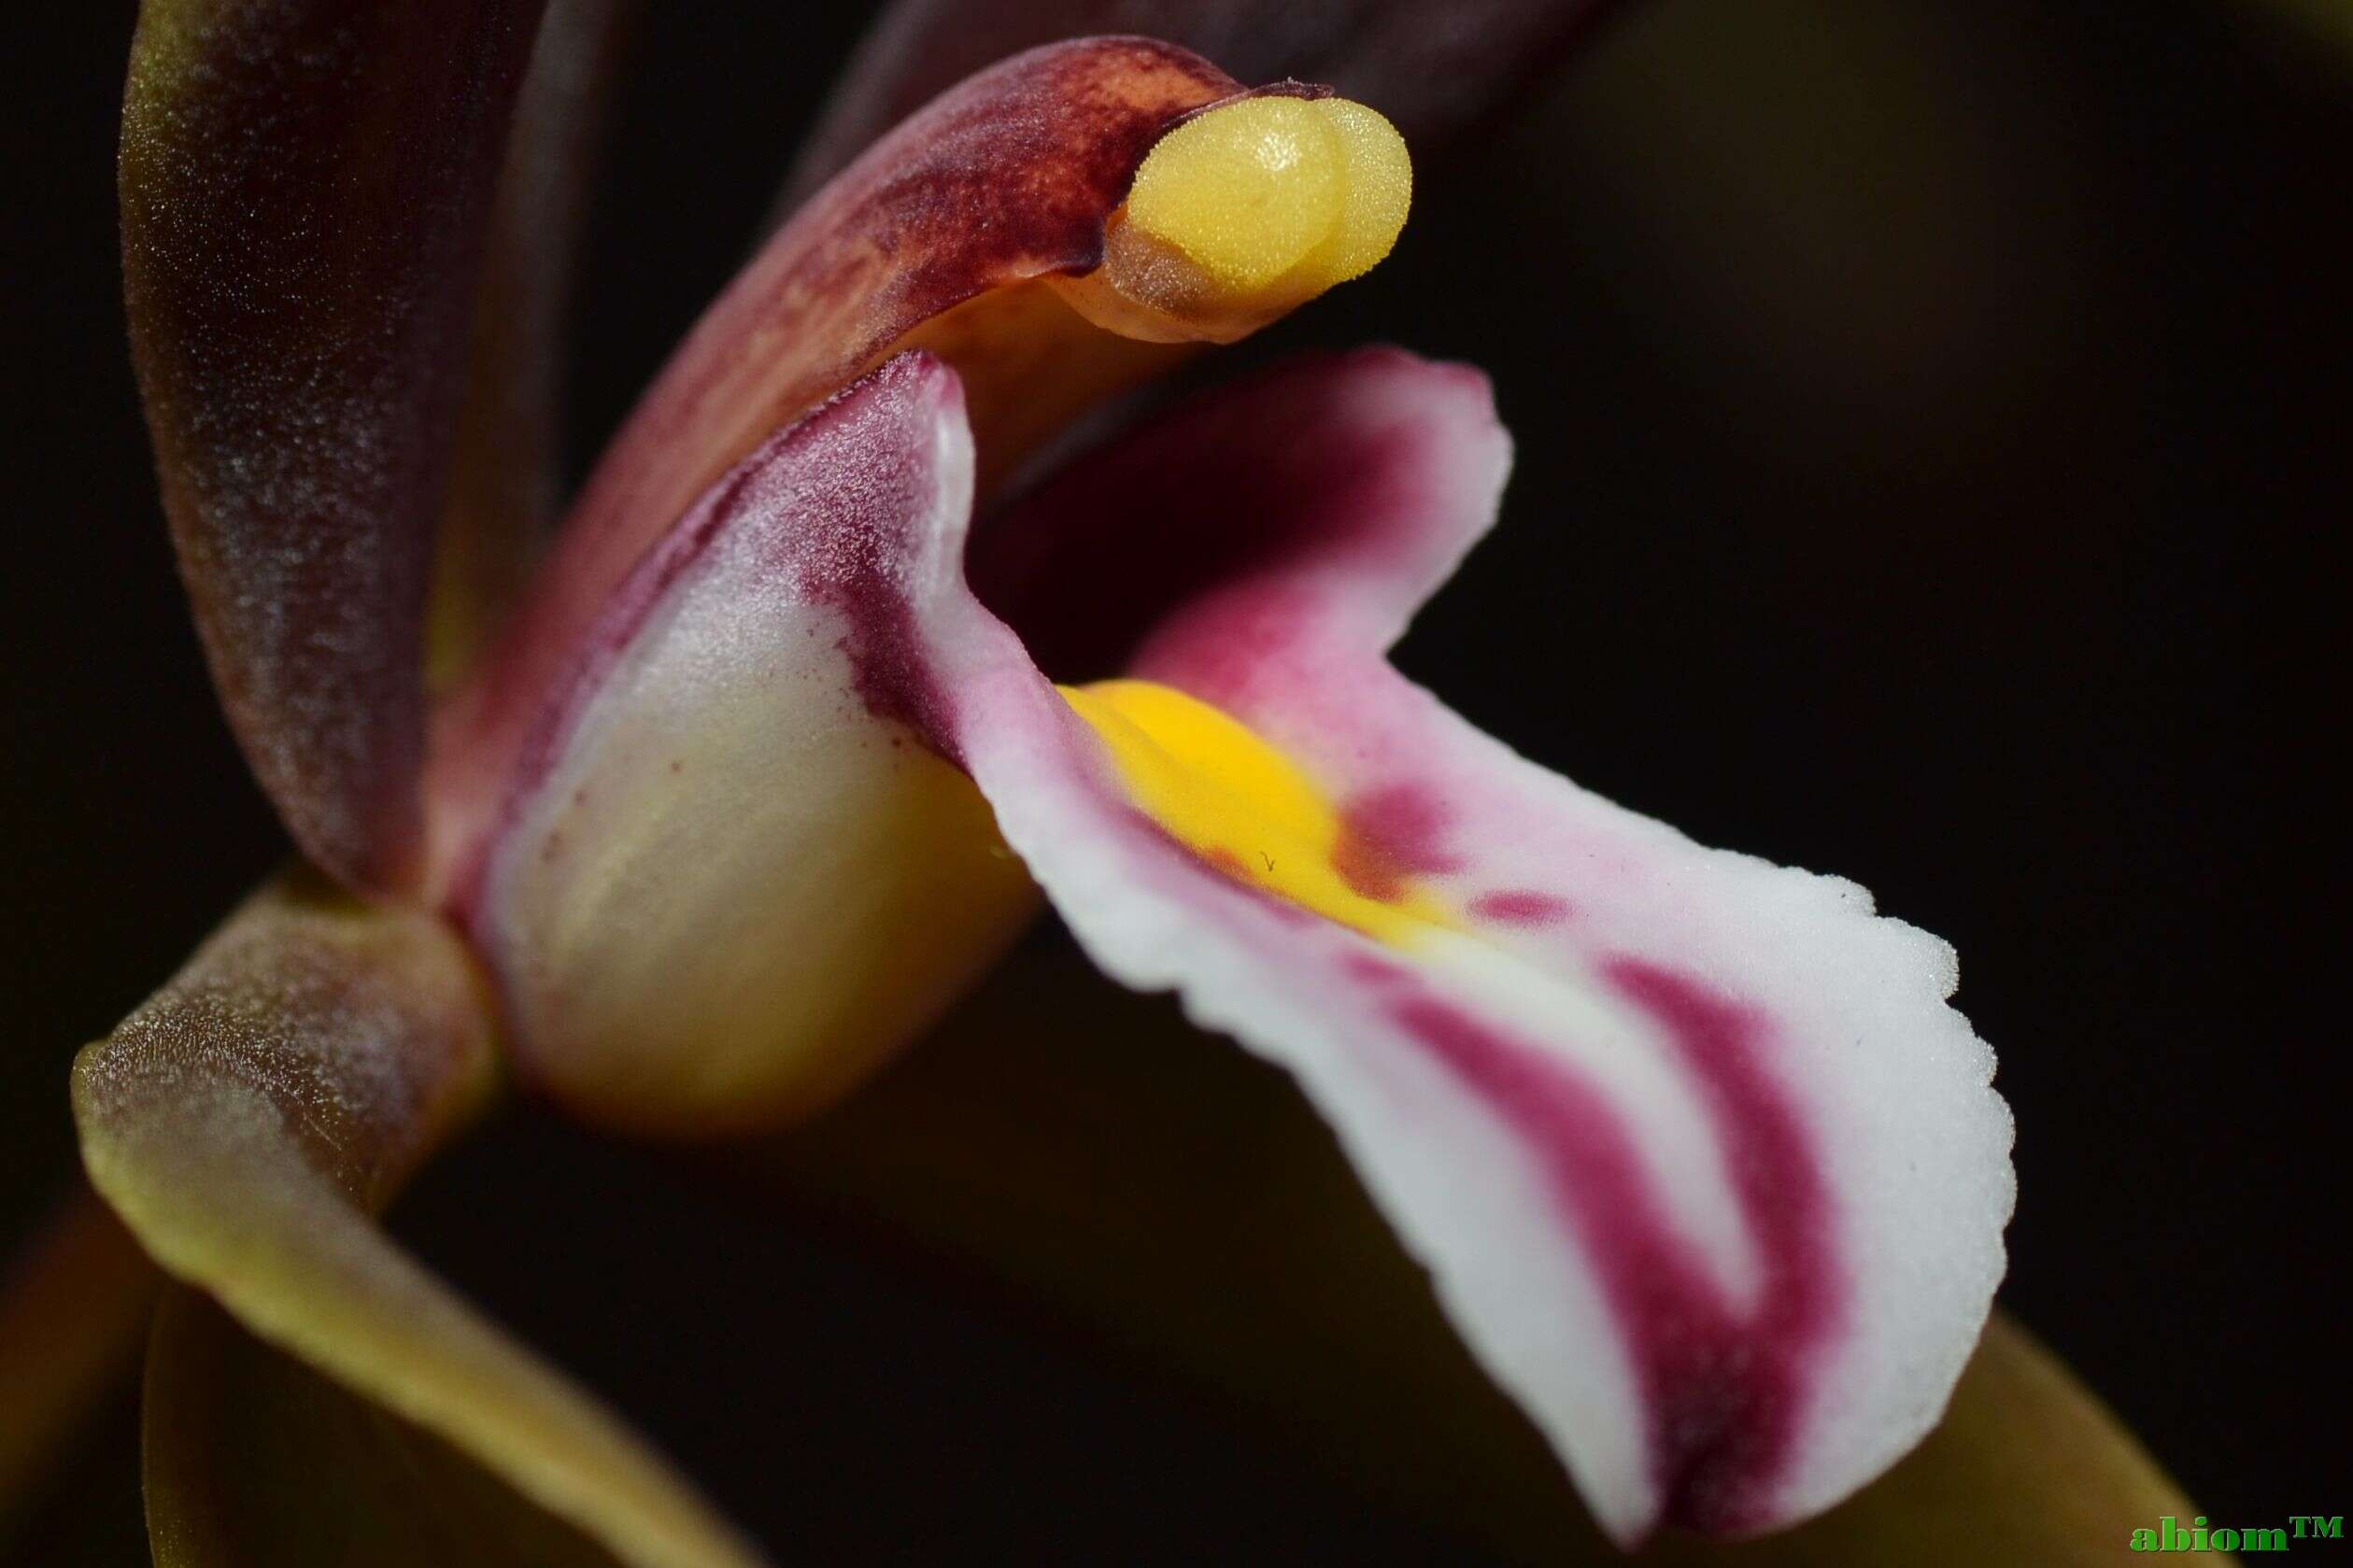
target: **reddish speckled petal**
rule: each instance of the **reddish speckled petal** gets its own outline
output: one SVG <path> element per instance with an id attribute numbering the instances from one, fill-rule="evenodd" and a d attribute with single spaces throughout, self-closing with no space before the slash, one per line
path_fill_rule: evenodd
<path id="1" fill-rule="evenodd" d="M 175 979 L 74 1064 L 73 1103 L 90 1181 L 163 1271 L 212 1298 L 251 1334 L 426 1434 L 437 1474 L 404 1474 L 390 1488 L 417 1495 L 474 1468 L 463 1489 L 475 1498 L 503 1486 L 624 1564 L 746 1568 L 757 1559 L 615 1416 L 477 1314 L 389 1240 L 372 1218 L 416 1168 L 478 1109 L 494 1077 L 489 1022 L 478 971 L 455 934 L 423 912 L 369 907 L 301 872 L 260 892 L 203 946 Z M 158 1506 L 159 1561 L 237 1561 L 233 1516 L 255 1506 L 250 1476 L 212 1473 L 228 1456 L 204 1447 L 219 1411 L 187 1386 L 189 1344 L 167 1333 L 150 1394 L 150 1504 Z M 419 1457 L 397 1433 L 376 1431 L 379 1456 Z"/>
<path id="2" fill-rule="evenodd" d="M 422 740 L 422 624 L 434 520 L 443 502 L 477 254 L 511 106 L 543 0 L 432 0 L 390 7 L 330 0 L 148 0 L 134 42 L 122 131 L 120 177 L 128 322 L 175 541 L 219 691 L 251 765 L 307 855 L 346 881 L 382 890 L 405 884 L 417 870 Z"/>
<path id="3" fill-rule="evenodd" d="M 886 9 L 859 46 L 794 169 L 787 197 L 787 207 L 822 184 L 896 121 L 967 73 L 990 61 L 1055 39 L 1101 32 L 1139 33 L 1195 49 L 1247 81 L 1303 78 L 1380 107 L 1422 155 L 1510 98 L 1516 89 L 1563 55 L 1617 0 L 1358 0 L 1353 4 L 1301 5 L 1297 0 L 900 0 Z"/>

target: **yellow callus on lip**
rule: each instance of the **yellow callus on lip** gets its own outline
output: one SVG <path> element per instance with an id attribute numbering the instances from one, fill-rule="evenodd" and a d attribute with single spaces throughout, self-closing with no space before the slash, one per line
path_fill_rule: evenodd
<path id="1" fill-rule="evenodd" d="M 1233 100 L 1182 123 L 1160 140 L 1140 166 L 1128 197 L 1107 229 L 1105 264 L 1084 278 L 1056 280 L 1066 298 L 1088 318 L 1123 335 L 1168 341 L 1230 341 L 1369 269 L 1389 254 L 1410 205 L 1411 163 L 1401 136 L 1378 112 L 1348 100 L 1271 94 Z"/>
<path id="2" fill-rule="evenodd" d="M 1446 923 L 1438 904 L 1409 880 L 1382 876 L 1372 897 L 1360 866 L 1379 851 L 1363 843 L 1340 807 L 1297 764 L 1244 725 L 1208 703 L 1155 682 L 1119 680 L 1059 689 L 1067 702 L 1104 742 L 1132 804 L 1194 854 L 1239 882 L 1393 945 Z"/>

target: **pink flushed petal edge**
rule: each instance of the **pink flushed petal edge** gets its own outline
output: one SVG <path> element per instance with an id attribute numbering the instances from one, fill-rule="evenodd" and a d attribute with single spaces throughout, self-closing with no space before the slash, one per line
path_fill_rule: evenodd
<path id="1" fill-rule="evenodd" d="M 1992 1055 L 1942 1000 L 1954 983 L 1949 949 L 1905 925 L 1874 918 L 1860 888 L 1700 846 L 1583 792 L 1473 730 L 1386 666 L 1382 651 L 1492 518 L 1510 451 L 1477 374 L 1377 350 L 1280 372 L 1155 422 L 995 525 L 975 548 L 974 573 L 1042 643 L 1110 653 L 1046 614 L 1060 573 L 1087 568 L 1080 540 L 1119 530 L 1152 631 L 1124 655 L 1131 671 L 1210 700 L 1273 742 L 1348 807 L 1342 870 L 1370 897 L 1407 880 L 1457 912 L 1453 929 L 1399 950 L 1234 883 L 1132 809 L 1098 742 L 963 579 L 971 452 L 953 374 L 920 356 L 894 360 L 816 417 L 864 421 L 865 470 L 819 508 L 793 467 L 822 445 L 796 432 L 770 444 L 709 499 L 671 547 L 690 559 L 731 533 L 730 569 L 640 570 L 658 614 L 618 610 L 611 623 L 632 660 L 755 658 L 818 638 L 831 674 L 777 696 L 897 735 L 911 727 L 977 782 L 1002 833 L 1100 967 L 1130 986 L 1178 991 L 1190 1015 L 1290 1069 L 1327 1120 L 1477 1355 L 1548 1435 L 1606 1529 L 1633 1541 L 1665 1519 L 1725 1534 L 1773 1529 L 1824 1508 L 1875 1476 L 1935 1423 L 1986 1316 L 2012 1198 L 2007 1110 L 1989 1088 Z M 762 647 L 668 646 L 696 596 L 744 593 L 765 559 Z M 508 833 L 492 859 L 528 865 L 529 831 Z M 1179 539 L 1190 571 L 1156 571 L 1152 550 Z M 477 924 L 501 936 L 497 897 L 476 909 Z"/>
<path id="2" fill-rule="evenodd" d="M 907 595 L 881 578 L 915 551 L 914 540 L 886 531 L 914 528 L 939 480 L 935 456 L 913 449 L 935 416 L 911 367 L 927 366 L 955 392 L 954 376 L 927 355 L 897 359 L 779 432 L 714 486 L 636 565 L 595 614 L 522 735 L 489 830 L 461 857 L 447 906 L 463 916 L 477 911 L 493 861 L 512 850 L 512 841 L 623 663 L 643 652 L 647 629 L 686 592 L 703 591 L 714 546 L 729 534 L 758 534 L 751 569 L 784 590 L 787 604 L 823 603 L 847 619 L 841 651 L 849 658 L 858 700 L 876 720 L 910 727 L 955 762 L 948 697 L 912 651 L 918 646 Z"/>
<path id="3" fill-rule="evenodd" d="M 1643 1452 L 1603 1458 L 1585 1406 L 1552 1381 L 1571 1347 L 1509 1321 L 1522 1279 L 1449 1249 L 1465 1220 L 1382 1172 L 1393 1151 L 1355 1143 L 1359 1165 L 1433 1268 L 1467 1336 L 1561 1446 L 1606 1524 L 1631 1536 L 1659 1515 L 1721 1533 L 1766 1528 L 1827 1505 L 1886 1465 L 1934 1423 L 1988 1308 L 2012 1196 L 2007 1111 L 1989 1090 L 1992 1056 L 1942 1000 L 1954 984 L 1949 950 L 1908 927 L 1872 918 L 1861 889 L 1699 847 L 1516 757 L 1394 672 L 1382 654 L 1492 519 L 1510 456 L 1481 377 L 1376 350 L 1286 369 L 1167 417 L 1074 471 L 975 542 L 974 574 L 1028 635 L 1185 691 L 1248 723 L 1345 802 L 1342 869 L 1363 893 L 1407 875 L 1464 913 L 1471 940 L 1444 963 L 1413 965 L 1320 924 L 1255 932 L 1217 984 L 1179 960 L 1177 923 L 1145 936 L 1084 906 L 1124 897 L 1081 835 L 1022 816 L 1016 781 L 1051 752 L 1034 736 L 992 754 L 983 741 L 1017 726 L 972 718 L 962 745 L 1004 831 L 1099 961 L 1131 984 L 1175 984 L 1198 1015 L 1293 1066 L 1348 1137 L 1350 1095 L 1382 1026 L 1409 1034 L 1525 1153 L 1522 1194 L 1576 1228 L 1643 1416 Z M 1290 984 L 1310 932 L 1378 999 L 1319 1071 L 1231 998 L 1254 951 L 1292 954 L 1254 968 L 1267 990 Z M 1597 1004 L 1585 1025 L 1668 1064 L 1690 1114 L 1649 1121 L 1608 1095 L 1615 1053 L 1563 1063 L 1557 1036 L 1584 1001 Z M 1077 601 L 1152 630 L 1126 651 L 1071 637 L 1052 607 Z M 1083 542 L 1112 532 L 1131 543 L 1125 575 L 1153 601 L 1120 603 Z M 1541 1006 L 1496 1005 L 1532 973 L 1551 982 Z M 1596 1478 L 1609 1466 L 1643 1474 L 1613 1499 Z M 1234 884 L 1183 856 L 1195 878 L 1230 901 Z M 1089 745 L 1080 737 L 1070 789 L 1084 788 Z M 1061 713 L 1041 707 L 1031 722 L 1072 729 Z M 1151 834 L 1130 858 L 1172 853 Z"/>

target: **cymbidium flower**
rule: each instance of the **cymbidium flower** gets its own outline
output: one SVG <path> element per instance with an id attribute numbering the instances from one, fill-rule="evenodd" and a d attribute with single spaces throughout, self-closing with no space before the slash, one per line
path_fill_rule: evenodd
<path id="1" fill-rule="evenodd" d="M 403 1422 L 450 1476 L 478 1466 L 541 1510 L 550 1535 L 629 1563 L 743 1563 L 756 1554 L 617 1421 L 402 1255 L 368 1218 L 482 1104 L 501 1071 L 602 1126 L 673 1137 L 770 1128 L 824 1112 L 943 1015 L 1046 902 L 1099 967 L 1293 1074 L 1479 1363 L 1536 1426 L 1600 1526 L 1626 1545 L 1668 1522 L 1720 1535 L 1776 1531 L 1825 1510 L 1890 1466 L 1935 1424 L 1987 1320 L 2011 1202 L 2010 1130 L 1986 1049 L 1950 1009 L 1952 955 L 1846 883 L 1705 848 L 1517 757 L 1390 669 L 1384 651 L 1497 515 L 1510 451 L 1480 374 L 1384 347 L 1288 364 L 1167 410 L 1074 457 L 1064 431 L 1203 346 L 1239 339 L 1379 261 L 1405 222 L 1411 176 L 1398 133 L 1371 106 L 1286 79 L 1252 89 L 1184 48 L 1134 36 L 1076 38 L 1015 54 L 947 89 L 840 168 L 829 150 L 940 57 L 916 46 L 952 7 L 911 11 L 803 167 L 829 174 L 699 325 L 623 429 L 510 608 L 533 544 L 527 317 L 475 306 L 522 297 L 568 196 L 546 165 L 603 6 L 556 9 L 501 187 L 493 182 L 537 7 L 149 0 L 135 56 L 122 169 L 131 316 L 167 504 L 217 682 L 248 756 L 311 864 L 255 896 L 159 995 L 77 1064 L 74 1095 L 91 1180 L 172 1278 L 149 1367 L 149 1516 L 160 1561 L 235 1561 L 268 1527 L 220 1476 L 257 1418 L 230 1319 Z M 347 1499 L 346 1532 L 393 1526 Z"/>

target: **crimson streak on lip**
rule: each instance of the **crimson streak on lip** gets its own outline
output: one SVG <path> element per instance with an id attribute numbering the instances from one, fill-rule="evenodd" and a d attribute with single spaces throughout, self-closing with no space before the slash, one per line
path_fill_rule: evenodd
<path id="1" fill-rule="evenodd" d="M 1818 1356 L 1841 1320 L 1847 1286 L 1833 1239 L 1828 1188 L 1799 1119 L 1758 1059 L 1768 1031 L 1764 1018 L 1666 968 L 1624 957 L 1602 966 L 1609 983 L 1659 1024 L 1699 1090 L 1764 1272 L 1756 1305 L 1746 1312 L 1726 1299 L 1693 1246 L 1677 1234 L 1627 1130 L 1605 1098 L 1572 1072 L 1444 1002 L 1423 996 L 1398 1000 L 1394 1015 L 1535 1150 L 1555 1200 L 1592 1254 L 1648 1405 L 1651 1464 L 1666 1519 L 1708 1532 L 1741 1531 L 1765 1520 L 1796 1450 Z"/>
<path id="2" fill-rule="evenodd" d="M 1351 800 L 1341 812 L 1340 836 L 1330 855 L 1335 869 L 1354 893 L 1372 900 L 1395 903 L 1404 896 L 1409 881 L 1413 875 L 1454 870 L 1460 863 L 1439 845 L 1446 812 L 1438 799 L 1414 784 L 1384 786 Z"/>
<path id="3" fill-rule="evenodd" d="M 880 518 L 928 515 L 929 507 L 902 502 L 932 488 L 938 403 L 962 395 L 937 359 L 918 353 L 897 358 L 771 439 L 721 481 L 635 569 L 610 599 L 531 724 L 496 813 L 463 854 L 446 905 L 469 923 L 478 914 L 496 848 L 532 807 L 563 756 L 576 725 L 604 688 L 663 600 L 683 588 L 720 539 L 741 529 L 756 536 L 761 558 L 806 600 L 828 604 L 850 624 L 839 646 L 850 663 L 855 695 L 875 715 L 906 723 L 934 750 L 959 766 L 950 699 L 916 655 L 913 605 L 887 564 L 915 555 Z"/>
<path id="4" fill-rule="evenodd" d="M 894 577 L 890 563 L 924 558 L 918 543 L 886 533 L 857 505 L 815 508 L 792 542 L 798 586 L 808 600 L 831 607 L 850 624 L 837 646 L 849 662 L 856 694 L 872 715 L 907 726 L 933 751 L 960 769 L 966 766 L 956 730 L 954 703 L 936 672 L 925 663 L 910 586 Z M 962 392 L 943 367 L 928 354 L 912 354 L 891 361 L 872 376 L 872 419 L 900 419 L 928 429 L 936 417 L 931 403 L 951 403 L 961 417 Z M 871 459 L 848 481 L 887 490 L 910 491 L 932 487 L 928 470 L 938 454 L 931 442 L 879 442 L 854 434 L 845 449 L 854 454 L 888 453 L 886 472 L 877 473 Z M 838 403 L 815 417 L 834 417 Z"/>

